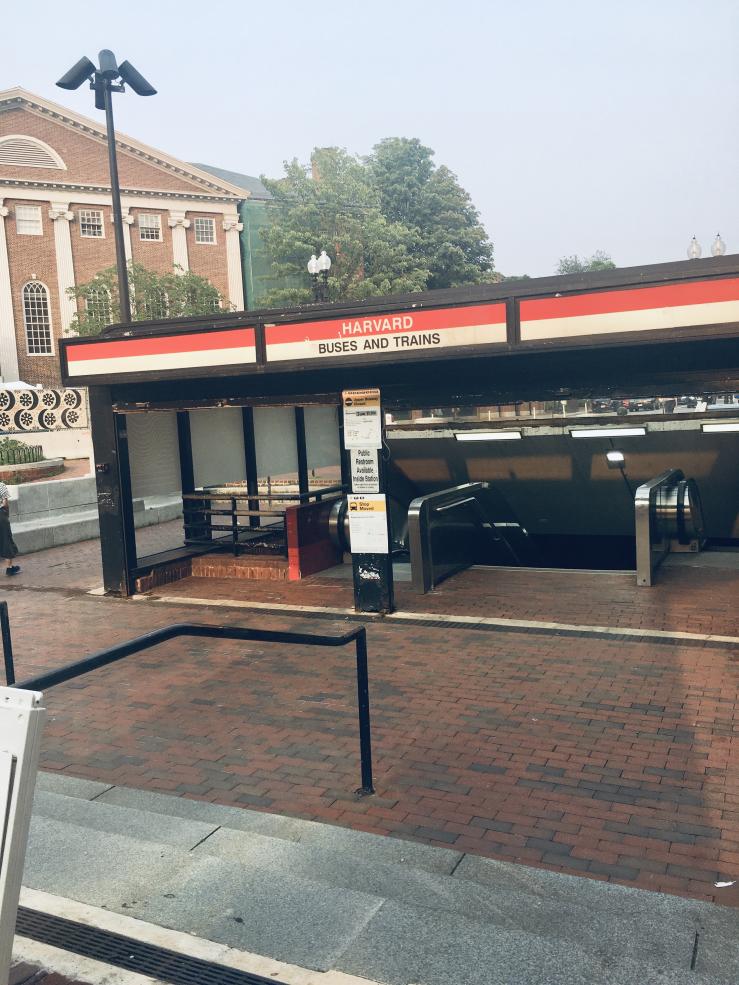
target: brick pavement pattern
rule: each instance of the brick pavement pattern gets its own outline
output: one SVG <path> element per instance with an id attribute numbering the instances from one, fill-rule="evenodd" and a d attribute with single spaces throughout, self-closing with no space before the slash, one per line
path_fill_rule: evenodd
<path id="1" fill-rule="evenodd" d="M 186 639 L 175 641 L 50 691 L 41 767 L 102 781 L 305 817 L 635 886 L 732 903 L 731 890 L 716 889 L 715 882 L 735 880 L 739 871 L 739 781 L 737 698 L 739 647 L 559 636 L 541 631 L 526 633 L 384 622 L 368 624 L 376 797 L 356 799 L 359 774 L 353 654 L 349 651 Z M 14 588 L 8 592 L 19 679 L 150 629 L 183 620 L 327 631 L 347 624 L 239 611 L 87 597 L 67 591 Z M 724 575 L 723 590 L 706 599 L 700 575 L 696 592 L 708 610 L 700 629 L 730 632 L 735 585 Z M 560 619 L 571 619 L 575 603 L 585 615 L 588 599 L 564 594 Z M 604 584 L 591 577 L 591 619 Z M 524 602 L 529 617 L 543 618 L 528 592 Z M 677 608 L 681 587 L 664 579 Z M 421 599 L 426 608 L 444 597 L 441 592 Z M 540 590 L 543 609 L 556 607 Z M 539 585 L 540 573 L 529 573 L 530 585 Z"/>
<path id="2" fill-rule="evenodd" d="M 575 624 L 739 636 L 739 572 L 712 568 L 661 568 L 657 583 L 649 589 L 638 588 L 633 572 L 607 572 L 500 569 L 469 570 L 441 584 L 435 591 L 419 597 L 406 582 L 395 583 L 396 604 L 402 611 L 559 622 Z M 187 578 L 163 587 L 155 593 L 161 595 L 353 608 L 352 581 L 319 574 L 300 581 L 283 583 L 201 578 Z M 102 585 L 99 540 L 91 540 L 29 555 L 22 560 L 23 576 L 12 586 L 85 590 Z M 136 530 L 137 549 L 140 556 L 182 545 L 181 520 Z"/>

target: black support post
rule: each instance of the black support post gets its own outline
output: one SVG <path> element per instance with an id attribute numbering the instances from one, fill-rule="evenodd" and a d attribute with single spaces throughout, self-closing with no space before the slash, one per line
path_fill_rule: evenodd
<path id="1" fill-rule="evenodd" d="M 128 444 L 125 414 L 114 414 L 110 387 L 94 386 L 89 388 L 90 417 L 95 463 L 104 590 L 111 594 L 127 596 L 133 593 L 133 570 L 137 563 Z"/>
<path id="2" fill-rule="evenodd" d="M 384 409 L 380 405 L 381 435 L 381 447 L 377 449 L 378 465 L 378 493 L 385 495 L 388 553 L 356 553 L 352 548 L 352 560 L 355 610 L 359 612 L 390 613 L 395 610 L 392 556 L 392 544 L 385 464 L 383 457 L 387 445 L 385 439 Z M 342 455 L 350 460 L 351 452 L 345 448 L 345 428 L 342 428 Z"/>
<path id="3" fill-rule="evenodd" d="M 355 608 L 359 612 L 391 613 L 395 610 L 392 558 L 392 541 L 388 508 L 386 515 L 388 526 L 388 554 L 367 553 L 363 554 L 352 553 Z M 380 491 L 386 495 L 386 479 L 383 458 L 383 449 L 378 450 L 379 461 Z"/>
<path id="4" fill-rule="evenodd" d="M 242 407 L 242 421 L 245 461 L 247 492 L 249 496 L 255 499 L 249 499 L 248 510 L 254 511 L 259 509 L 258 494 L 258 478 L 253 407 Z M 250 516 L 249 521 L 250 527 L 255 528 L 260 527 L 260 518 L 256 516 Z"/>
<path id="5" fill-rule="evenodd" d="M 193 456 L 189 412 L 185 411 L 178 411 L 176 415 L 177 423 L 179 457 L 181 480 L 181 490 L 183 494 L 193 493 L 195 488 Z"/>
<path id="6" fill-rule="evenodd" d="M 298 478 L 299 492 L 301 495 L 306 494 L 309 490 L 307 459 L 307 449 L 305 425 L 305 416 L 303 407 L 295 407 L 296 444 L 297 446 L 298 470 Z"/>
<path id="7" fill-rule="evenodd" d="M 6 681 L 6 685 L 10 687 L 15 684 L 15 675 L 12 643 L 7 600 L 0 602 L 0 628 L 2 635 L 2 642 Z"/>
<path id="8" fill-rule="evenodd" d="M 198 505 L 192 500 L 185 500 L 184 496 L 195 492 L 194 464 L 192 446 L 190 420 L 188 411 L 178 411 L 176 415 L 177 425 L 179 458 L 181 479 L 181 490 L 183 497 L 183 516 L 184 538 L 186 543 L 192 538 L 206 536 L 206 514 L 191 512 Z"/>

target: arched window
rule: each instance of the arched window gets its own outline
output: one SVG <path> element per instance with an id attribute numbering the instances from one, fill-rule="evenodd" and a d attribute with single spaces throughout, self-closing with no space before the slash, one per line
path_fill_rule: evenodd
<path id="1" fill-rule="evenodd" d="M 32 281 L 25 285 L 22 291 L 24 320 L 26 334 L 28 355 L 53 355 L 51 322 L 48 291 L 44 285 L 37 281 Z"/>
<path id="2" fill-rule="evenodd" d="M 151 320 L 164 319 L 168 317 L 168 298 L 166 293 L 162 288 L 153 287 L 147 291 L 143 301 L 143 315 L 145 320 Z"/>
<path id="3" fill-rule="evenodd" d="M 88 318 L 104 325 L 110 324 L 111 320 L 111 298 L 109 290 L 104 286 L 89 288 L 87 293 L 85 302 L 86 306 L 86 311 Z"/>
<path id="4" fill-rule="evenodd" d="M 43 141 L 24 135 L 6 135 L 0 139 L 0 165 L 15 167 L 28 167 L 66 170 L 66 166 L 57 152 Z"/>

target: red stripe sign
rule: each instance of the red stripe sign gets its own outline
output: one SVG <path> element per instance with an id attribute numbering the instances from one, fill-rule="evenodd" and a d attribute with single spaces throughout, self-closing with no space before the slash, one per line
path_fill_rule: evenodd
<path id="1" fill-rule="evenodd" d="M 321 321 L 265 325 L 267 362 L 331 358 L 385 355 L 389 357 L 404 352 L 506 342 L 506 306 L 504 301 L 471 306 L 428 310 L 409 309 L 405 311 L 374 315 L 354 316 Z"/>
<path id="2" fill-rule="evenodd" d="M 739 322 L 739 278 L 724 278 L 623 290 L 618 290 L 526 300 L 522 300 L 520 307 L 521 339 L 525 341 L 553 338 L 642 331 Z"/>
<path id="3" fill-rule="evenodd" d="M 233 366 L 256 363 L 255 331 L 253 327 L 241 327 L 220 330 L 184 333 L 141 338 L 136 336 L 88 343 L 72 343 L 67 345 L 67 379 L 135 373 L 158 373 L 164 370 Z"/>

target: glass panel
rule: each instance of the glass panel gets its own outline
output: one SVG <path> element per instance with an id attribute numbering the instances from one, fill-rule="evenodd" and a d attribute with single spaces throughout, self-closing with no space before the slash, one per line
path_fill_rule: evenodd
<path id="1" fill-rule="evenodd" d="M 136 535 L 136 547 L 139 558 L 183 546 L 181 483 L 176 416 L 174 411 L 126 414 L 131 482 L 134 512 L 137 524 Z"/>
<path id="2" fill-rule="evenodd" d="M 294 407 L 256 407 L 254 413 L 255 445 L 259 493 L 263 495 L 273 492 L 297 494 L 299 490 L 298 481 L 298 463 Z"/>
<path id="3" fill-rule="evenodd" d="M 199 489 L 223 485 L 236 486 L 239 492 L 244 490 L 246 477 L 242 415 L 239 408 L 193 410 L 189 412 L 195 486 Z"/>
<path id="4" fill-rule="evenodd" d="M 307 406 L 304 411 L 309 489 L 312 490 L 335 485 L 341 483 L 340 444 L 339 437 L 338 406 Z"/>
<path id="5" fill-rule="evenodd" d="M 391 425 L 413 424 L 434 425 L 451 422 L 473 423 L 518 420 L 542 420 L 553 419 L 557 421 L 587 418 L 631 418 L 635 415 L 672 417 L 686 413 L 723 410 L 733 410 L 739 403 L 739 395 L 731 393 L 705 394 L 694 395 L 652 396 L 631 396 L 626 394 L 547 400 L 516 401 L 508 404 L 478 406 L 444 407 L 394 410 L 386 414 L 386 424 Z"/>

